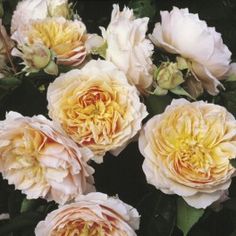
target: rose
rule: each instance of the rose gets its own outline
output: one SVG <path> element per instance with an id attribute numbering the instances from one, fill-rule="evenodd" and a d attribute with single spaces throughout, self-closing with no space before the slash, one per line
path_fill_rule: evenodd
<path id="1" fill-rule="evenodd" d="M 220 34 L 215 31 L 215 28 L 207 26 L 205 22 L 200 20 L 197 14 L 193 14 L 189 13 L 188 9 L 179 9 L 175 6 L 171 12 L 163 11 L 161 13 L 162 24 L 157 23 L 152 34 L 150 37 L 152 41 L 156 46 L 165 49 L 168 53 L 178 54 L 187 59 L 193 74 L 202 82 L 204 87 L 210 94 L 215 95 L 220 91 L 216 87 L 222 84 L 218 81 L 225 78 L 224 77 L 227 73 L 230 67 L 231 54 L 226 45 L 224 45 Z"/>
<path id="2" fill-rule="evenodd" d="M 202 101 L 191 103 L 184 99 L 179 99 L 174 101 L 166 109 L 164 113 L 155 116 L 147 122 L 139 138 L 139 148 L 145 159 L 143 165 L 143 170 L 146 176 L 148 182 L 167 194 L 177 194 L 183 197 L 188 204 L 196 208 L 205 208 L 220 198 L 228 188 L 231 182 L 231 178 L 236 170 L 231 166 L 230 160 L 236 158 L 236 122 L 234 117 L 223 107 L 212 104 L 208 104 Z"/>
<path id="3" fill-rule="evenodd" d="M 57 64 L 61 64 L 65 65 L 76 66 L 80 65 L 84 60 L 87 54 L 87 50 L 86 49 L 87 45 L 86 41 L 88 37 L 85 26 L 82 22 L 77 20 L 71 21 L 66 19 L 62 17 L 54 17 L 50 18 L 46 18 L 42 20 L 34 20 L 30 22 L 27 26 L 23 25 L 11 36 L 18 44 L 18 48 L 22 51 L 23 46 L 26 45 L 28 47 L 32 46 L 37 43 L 40 43 L 46 46 L 56 54 L 57 60 Z M 21 54 L 16 50 L 12 53 L 16 56 L 21 56 Z"/>
<path id="4" fill-rule="evenodd" d="M 119 70 L 110 62 L 99 60 L 91 60 L 80 70 L 73 70 L 58 77 L 54 82 L 49 85 L 47 97 L 48 103 L 49 115 L 55 123 L 61 127 L 71 138 L 81 146 L 89 147 L 97 156 L 94 161 L 101 162 L 102 158 L 106 151 L 111 151 L 115 154 L 119 153 L 137 133 L 141 128 L 142 119 L 147 115 L 145 105 L 140 102 L 136 88 L 128 84 L 126 77 L 123 72 Z"/>
<path id="5" fill-rule="evenodd" d="M 24 0 L 19 2 L 13 14 L 12 18 L 11 27 L 11 31 L 12 33 L 16 31 L 19 27 L 26 26 L 30 21 L 31 20 L 44 19 L 48 16 L 61 16 L 66 17 L 67 15 L 68 14 L 64 14 L 69 11 L 68 0 Z M 67 9 L 62 9 L 60 8 L 65 8 Z"/>
<path id="6" fill-rule="evenodd" d="M 113 10 L 111 18 L 111 21 L 106 30 L 101 27 L 103 37 L 107 44 L 106 55 L 106 60 L 113 62 L 118 68 L 125 72 L 130 83 L 137 86 L 141 90 L 145 89 L 151 85 L 152 81 L 153 64 L 152 63 L 151 57 L 153 53 L 153 46 L 151 42 L 146 38 L 147 27 L 149 19 L 148 17 L 135 19 L 133 11 L 126 7 L 120 12 L 118 5 L 113 5 Z"/>
<path id="7" fill-rule="evenodd" d="M 91 158 L 92 154 L 88 149 L 78 148 L 76 144 L 70 139 L 60 133 L 52 126 L 52 122 L 40 115 L 31 118 L 22 116 L 16 112 L 11 112 L 6 115 L 6 120 L 0 122 L 0 170 L 4 178 L 7 179 L 9 184 L 14 184 L 16 189 L 22 190 L 22 192 L 26 194 L 28 199 L 35 199 L 41 197 L 46 199 L 55 201 L 62 204 L 73 199 L 80 194 L 86 193 L 94 189 L 92 185 L 93 181 L 92 175 L 93 169 L 87 165 L 87 161 Z"/>
<path id="8" fill-rule="evenodd" d="M 49 214 L 44 221 L 39 222 L 35 230 L 35 236 L 49 236 L 76 235 L 93 236 L 91 235 L 122 236 L 134 236 L 137 234 L 133 231 L 139 228 L 139 216 L 137 210 L 118 199 L 109 197 L 107 195 L 100 193 L 91 193 L 85 196 L 79 196 L 76 202 L 68 205 L 63 206 Z"/>

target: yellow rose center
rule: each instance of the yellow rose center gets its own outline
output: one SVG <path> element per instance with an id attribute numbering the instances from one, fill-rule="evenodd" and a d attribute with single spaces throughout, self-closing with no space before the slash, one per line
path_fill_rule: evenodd
<path id="1" fill-rule="evenodd" d="M 179 144 L 180 147 L 178 151 L 179 151 L 180 155 L 180 161 L 187 163 L 188 163 L 188 165 L 192 167 L 198 172 L 207 173 L 210 169 L 210 167 L 212 163 L 212 158 L 209 156 L 207 157 L 208 150 L 201 144 L 200 144 L 195 140 L 190 138 L 183 141 L 182 139 Z"/>
<path id="2" fill-rule="evenodd" d="M 191 186 L 192 183 L 199 185 L 206 183 L 216 182 L 222 180 L 231 173 L 233 169 L 229 161 L 230 159 L 235 158 L 236 153 L 235 142 L 234 140 L 227 140 L 227 133 L 229 130 L 224 122 L 226 118 L 226 113 L 222 112 L 214 113 L 210 115 L 205 111 L 195 107 L 191 105 L 176 108 L 174 111 L 165 114 L 160 124 L 154 132 L 156 152 L 158 156 L 169 170 L 174 180 L 178 177 L 178 181 Z"/>
<path id="3" fill-rule="evenodd" d="M 85 91 L 81 93 L 80 89 L 76 89 L 67 93 L 62 101 L 61 108 L 62 106 L 63 114 L 65 116 L 62 120 L 64 129 L 73 137 L 75 141 L 83 145 L 87 145 L 96 143 L 100 143 L 104 142 L 109 143 L 113 135 L 121 129 L 120 121 L 122 120 L 125 113 L 125 107 L 122 107 L 119 103 L 119 99 L 115 91 L 109 90 L 103 90 L 105 89 L 98 86 L 94 86 L 89 88 Z"/>
<path id="4" fill-rule="evenodd" d="M 9 146 L 5 151 L 7 157 L 5 161 L 6 168 L 9 170 L 9 175 L 13 176 L 19 172 L 22 179 L 16 179 L 21 183 L 17 186 L 20 188 L 26 188 L 38 183 L 43 183 L 47 185 L 44 177 L 45 175 L 45 168 L 40 165 L 39 161 L 40 155 L 40 151 L 44 146 L 46 139 L 44 135 L 40 132 L 29 127 L 24 127 L 24 130 L 16 137 L 12 140 Z"/>
<path id="5" fill-rule="evenodd" d="M 93 222 L 76 221 L 72 221 L 72 222 L 67 223 L 64 227 L 59 229 L 55 229 L 52 233 L 51 236 L 105 236 L 110 235 L 111 231 L 112 233 L 112 228 L 109 228 L 105 225 L 102 226 L 97 223 Z"/>
<path id="6" fill-rule="evenodd" d="M 28 34 L 29 43 L 32 44 L 39 42 L 43 43 L 45 45 L 49 48 L 53 50 L 57 55 L 63 55 L 67 53 L 80 46 L 84 46 L 85 36 L 84 34 L 85 28 L 74 23 L 70 21 L 64 21 L 60 22 L 58 19 L 47 19 L 39 21 L 32 23 L 31 28 Z"/>
<path id="7" fill-rule="evenodd" d="M 112 235 L 127 236 L 127 234 L 124 230 L 119 228 L 119 224 L 117 221 L 117 219 L 110 215 L 109 215 L 102 213 L 102 217 L 97 215 L 96 214 L 85 207 L 81 209 L 77 212 L 71 213 L 70 217 L 62 219 L 61 224 L 55 227 L 50 235 L 51 236 L 108 236 Z M 86 218 L 88 219 L 86 220 L 80 218 L 80 214 Z M 90 217 L 94 219 L 96 219 L 96 221 L 92 220 L 89 220 Z M 106 208 L 110 210 L 112 209 Z M 117 217 L 119 217 L 118 214 Z"/>

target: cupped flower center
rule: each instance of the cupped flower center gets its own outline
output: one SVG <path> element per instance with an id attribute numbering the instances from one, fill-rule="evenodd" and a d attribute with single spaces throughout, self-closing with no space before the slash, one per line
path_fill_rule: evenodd
<path id="1" fill-rule="evenodd" d="M 29 127 L 25 127 L 19 135 L 15 138 L 11 140 L 11 144 L 2 154 L 4 158 L 4 153 L 6 153 L 7 157 L 5 161 L 5 164 L 9 172 L 13 175 L 19 173 L 22 179 L 16 179 L 23 185 L 33 184 L 40 183 L 44 183 L 45 187 L 47 184 L 45 178 L 45 173 L 46 169 L 40 164 L 40 160 L 41 156 L 40 152 L 43 148 L 47 138 L 39 131 L 33 129 Z M 18 187 L 21 188 L 21 186 Z"/>
<path id="2" fill-rule="evenodd" d="M 60 18 L 51 18 L 53 19 L 48 19 L 37 21 L 32 23 L 28 35 L 29 43 L 32 44 L 39 42 L 43 43 L 45 45 L 49 48 L 53 50 L 57 55 L 62 55 L 71 51 L 74 49 L 84 45 L 85 40 L 85 28 L 82 24 L 82 22 L 80 26 L 79 22 L 65 21 Z"/>
<path id="3" fill-rule="evenodd" d="M 82 221 L 72 221 L 66 224 L 63 228 L 57 229 L 56 229 L 52 232 L 51 236 L 65 236 L 63 235 L 70 236 L 105 236 L 110 235 L 110 234 L 112 231 L 112 227 L 110 228 L 106 225 L 99 225 L 98 223 L 94 222 L 85 222 L 81 220 Z"/>
<path id="4" fill-rule="evenodd" d="M 210 115 L 206 112 L 198 108 L 182 106 L 178 108 L 166 115 L 154 132 L 156 145 L 156 151 L 158 158 L 161 158 L 164 164 L 170 172 L 172 178 L 176 180 L 177 179 L 184 184 L 191 186 L 192 184 L 201 186 L 203 184 L 220 182 L 232 174 L 233 168 L 230 164 L 230 159 L 235 158 L 236 152 L 235 141 L 227 137 L 229 130 L 225 121 L 226 117 L 226 113 L 214 113 Z"/>
<path id="5" fill-rule="evenodd" d="M 75 213 L 74 215 L 71 215 L 69 220 L 63 221 L 63 218 L 61 224 L 55 227 L 51 234 L 51 236 L 65 236 L 63 235 L 70 236 L 109 236 L 113 235 L 122 236 L 127 236 L 127 233 L 123 230 L 119 228 L 119 225 L 117 221 L 113 216 L 102 213 L 102 217 L 95 214 L 85 207 L 84 206 L 83 211 Z M 82 217 L 85 216 L 84 218 Z"/>
<path id="6" fill-rule="evenodd" d="M 120 122 L 124 118 L 125 112 L 125 108 L 119 102 L 119 98 L 116 92 L 109 88 L 105 89 L 99 86 L 91 86 L 81 93 L 80 88 L 68 92 L 70 93 L 65 96 L 66 99 L 63 99 L 61 106 L 65 117 L 63 126 L 67 132 L 71 135 L 76 135 L 75 140 L 83 145 L 92 144 L 100 141 L 109 142 L 112 135 L 120 131 L 121 127 Z"/>

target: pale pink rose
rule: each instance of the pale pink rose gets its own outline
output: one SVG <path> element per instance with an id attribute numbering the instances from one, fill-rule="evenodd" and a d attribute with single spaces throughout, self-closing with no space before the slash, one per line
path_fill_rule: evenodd
<path id="1" fill-rule="evenodd" d="M 44 221 L 39 222 L 35 230 L 36 236 L 52 236 L 75 235 L 114 236 L 136 236 L 135 230 L 139 229 L 139 216 L 136 209 L 116 198 L 109 197 L 105 194 L 100 193 L 91 193 L 87 195 L 78 197 L 75 203 L 63 206 L 49 214 Z"/>
<path id="2" fill-rule="evenodd" d="M 216 32 L 214 27 L 208 27 L 205 21 L 200 20 L 198 14 L 189 13 L 189 9 L 181 9 L 174 7 L 172 11 L 161 11 L 161 23 L 157 23 L 150 38 L 155 45 L 162 48 L 170 53 L 181 55 L 183 57 L 188 60 L 191 70 L 197 79 L 201 81 L 206 90 L 212 95 L 216 95 L 219 91 L 217 87 L 222 86 L 219 80 L 224 79 L 230 69 L 231 53 L 226 45 L 224 44 L 220 33 Z"/>
<path id="3" fill-rule="evenodd" d="M 19 113 L 11 112 L 6 115 L 6 120 L 0 122 L 0 170 L 4 178 L 7 179 L 9 184 L 14 184 L 16 189 L 18 189 L 25 193 L 28 199 L 36 199 L 40 197 L 49 200 L 53 200 L 58 203 L 63 204 L 68 201 L 72 200 L 80 194 L 86 193 L 94 190 L 92 173 L 94 172 L 92 168 L 87 165 L 87 161 L 92 157 L 92 152 L 85 148 L 79 148 L 72 140 L 58 132 L 52 125 L 51 121 L 40 115 L 32 117 L 22 117 Z"/>

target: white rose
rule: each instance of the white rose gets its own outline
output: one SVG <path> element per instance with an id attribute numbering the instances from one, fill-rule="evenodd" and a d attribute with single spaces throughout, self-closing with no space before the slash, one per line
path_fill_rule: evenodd
<path id="1" fill-rule="evenodd" d="M 157 115 L 150 119 L 146 124 L 140 136 L 139 143 L 139 148 L 145 159 L 143 165 L 143 169 L 148 182 L 167 194 L 177 194 L 183 197 L 188 204 L 196 208 L 205 208 L 222 197 L 230 186 L 231 178 L 235 173 L 235 169 L 231 166 L 230 160 L 236 158 L 236 119 L 223 107 L 212 104 L 208 104 L 202 101 L 191 103 L 184 99 L 173 100 L 170 106 L 168 106 L 163 114 Z"/>
<path id="2" fill-rule="evenodd" d="M 128 143 L 137 133 L 141 129 L 142 121 L 147 114 L 145 105 L 140 102 L 137 89 L 133 86 L 129 84 L 125 75 L 122 71 L 118 70 L 111 62 L 100 60 L 91 60 L 80 70 L 73 70 L 58 77 L 54 82 L 49 85 L 47 96 L 48 102 L 49 115 L 55 123 L 61 127 L 73 140 L 81 146 L 89 147 L 97 156 L 94 161 L 100 162 L 107 151 L 112 151 L 115 155 L 122 151 Z"/>
<path id="3" fill-rule="evenodd" d="M 63 14 L 61 15 L 57 15 L 58 11 L 56 11 L 57 8 L 63 5 L 67 8 L 68 8 L 68 0 L 23 0 L 18 3 L 18 4 L 15 11 L 14 12 L 12 18 L 11 27 L 11 31 L 12 33 L 16 31 L 19 27 L 20 26 L 27 26 L 30 20 L 44 19 L 45 18 L 50 15 L 51 16 L 64 16 Z M 56 13 L 55 15 L 52 13 Z"/>
<path id="4" fill-rule="evenodd" d="M 212 27 L 208 27 L 205 21 L 201 21 L 198 16 L 198 14 L 193 14 L 189 13 L 188 9 L 180 9 L 175 6 L 171 12 L 162 11 L 161 14 L 162 23 L 157 23 L 152 34 L 150 37 L 153 43 L 158 47 L 164 48 L 167 52 L 180 55 L 189 61 L 191 69 L 196 78 L 201 81 L 206 90 L 212 95 L 216 95 L 219 91 L 217 87 L 222 84 L 218 81 L 224 78 L 230 68 L 231 54 L 228 48 L 223 42 L 220 34 Z"/>
<path id="5" fill-rule="evenodd" d="M 153 76 L 152 74 L 153 68 L 151 57 L 153 53 L 153 46 L 150 40 L 146 39 L 147 26 L 149 19 L 148 17 L 135 19 L 134 15 L 132 10 L 126 7 L 120 12 L 118 5 L 114 5 L 110 23 L 107 29 L 101 28 L 104 39 L 107 42 L 106 59 L 107 60 L 112 62 L 127 75 L 127 77 L 130 83 L 137 86 L 141 90 L 143 90 L 150 86 L 152 82 Z"/>
<path id="6" fill-rule="evenodd" d="M 26 194 L 28 199 L 36 199 L 40 197 L 63 204 L 68 201 L 72 200 L 80 194 L 86 193 L 94 190 L 92 185 L 93 181 L 92 174 L 94 169 L 87 165 L 87 161 L 92 157 L 92 152 L 87 149 L 79 148 L 72 140 L 58 132 L 52 125 L 52 122 L 41 115 L 32 117 L 22 117 L 19 113 L 11 112 L 6 115 L 6 120 L 0 122 L 0 170 L 4 178 L 7 179 L 9 184 L 14 184 L 16 189 L 22 190 L 22 192 Z"/>
<path id="7" fill-rule="evenodd" d="M 69 235 L 89 235 L 124 236 L 136 236 L 135 230 L 139 229 L 139 216 L 137 210 L 118 199 L 109 197 L 105 194 L 100 193 L 96 193 L 91 193 L 87 195 L 78 197 L 74 203 L 60 207 L 59 209 L 49 213 L 45 220 L 46 221 L 40 221 L 35 230 L 36 236 L 51 236 L 58 235 L 56 236 Z"/>

